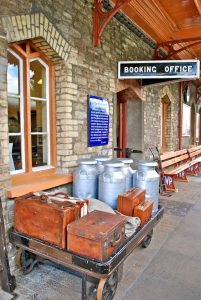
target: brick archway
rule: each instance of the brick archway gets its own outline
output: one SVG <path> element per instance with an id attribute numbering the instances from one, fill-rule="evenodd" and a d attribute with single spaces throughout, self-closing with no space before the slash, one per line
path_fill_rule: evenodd
<path id="1" fill-rule="evenodd" d="M 171 92 L 167 86 L 163 88 L 162 88 L 160 92 L 161 104 L 161 114 L 162 136 L 161 143 L 162 141 L 162 149 L 166 151 L 175 150 L 172 148 L 174 144 L 172 140 L 173 134 L 172 113 L 173 115 L 172 107 L 172 103 L 174 100 L 174 98 Z"/>
<path id="2" fill-rule="evenodd" d="M 18 41 L 30 39 L 35 40 L 38 44 L 38 39 L 42 38 L 42 40 L 45 40 L 47 44 L 45 45 L 38 45 L 42 52 L 44 52 L 47 56 L 49 55 L 52 60 L 57 62 L 61 59 L 67 61 L 71 47 L 69 44 L 54 26 L 43 13 L 36 13 L 32 14 L 11 16 L 5 16 L 1 17 L 1 19 L 5 33 L 8 43 L 16 42 Z M 49 48 L 46 46 L 49 45 Z"/>

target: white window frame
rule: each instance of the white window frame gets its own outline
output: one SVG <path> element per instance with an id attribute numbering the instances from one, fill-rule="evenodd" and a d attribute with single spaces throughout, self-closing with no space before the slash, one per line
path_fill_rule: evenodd
<path id="1" fill-rule="evenodd" d="M 22 169 L 18 170 L 10 171 L 10 174 L 13 175 L 23 173 L 25 172 L 25 149 L 24 130 L 24 99 L 23 72 L 23 62 L 22 58 L 15 53 L 15 52 L 10 49 L 8 49 L 8 53 L 9 51 L 13 56 L 17 58 L 19 62 L 19 71 L 20 89 L 20 93 L 19 95 L 8 93 L 8 98 L 9 96 L 14 97 L 20 99 L 20 133 L 8 133 L 9 137 L 12 136 L 21 136 L 21 157 Z"/>
<path id="2" fill-rule="evenodd" d="M 43 60 L 38 57 L 37 58 L 31 59 L 30 58 L 29 63 L 33 62 L 34 61 L 38 61 L 45 67 L 46 71 L 46 98 L 42 98 L 32 97 L 30 95 L 30 103 L 32 99 L 33 100 L 46 101 L 47 113 L 47 132 L 31 132 L 31 136 L 34 135 L 42 135 L 47 134 L 47 145 L 48 149 L 47 154 L 47 165 L 44 166 L 32 167 L 33 172 L 49 169 L 52 167 L 51 164 L 51 156 L 50 137 L 50 114 L 49 95 L 49 67 Z"/>

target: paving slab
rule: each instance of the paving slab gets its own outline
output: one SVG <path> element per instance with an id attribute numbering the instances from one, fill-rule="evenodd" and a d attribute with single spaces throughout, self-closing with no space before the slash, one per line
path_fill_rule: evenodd
<path id="1" fill-rule="evenodd" d="M 0 290 L 0 300 L 10 300 L 14 299 L 13 295 L 11 295 L 11 294 L 6 292 L 1 289 Z"/>
<path id="2" fill-rule="evenodd" d="M 201 261 L 183 254 L 172 251 L 165 249 L 161 249 L 149 265 L 145 271 L 145 273 L 150 275 L 154 275 L 165 280 L 169 280 L 189 288 L 201 289 Z"/>
<path id="3" fill-rule="evenodd" d="M 130 300 L 158 300 L 156 299 L 163 300 L 198 300 L 200 296 L 200 291 L 195 289 L 189 288 L 178 284 L 173 281 L 164 280 L 164 279 L 151 275 L 143 274 L 134 286 L 126 293 L 125 294 L 123 299 Z"/>
<path id="4" fill-rule="evenodd" d="M 190 234 L 191 233 L 186 233 L 185 231 L 183 232 L 175 232 L 166 242 L 163 248 L 168 250 L 173 251 L 179 254 L 183 254 L 189 257 L 190 258 L 194 258 L 198 260 L 200 260 L 200 265 L 201 263 L 201 239 L 199 236 Z"/>

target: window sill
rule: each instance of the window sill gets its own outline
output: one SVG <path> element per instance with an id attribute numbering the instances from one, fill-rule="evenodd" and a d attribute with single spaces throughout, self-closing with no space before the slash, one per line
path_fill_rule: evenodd
<path id="1" fill-rule="evenodd" d="M 27 193 L 40 191 L 52 188 L 69 183 L 70 183 L 74 180 L 73 179 L 72 175 L 68 175 L 51 173 L 49 174 L 43 174 L 32 177 L 28 180 L 20 182 L 13 180 L 11 186 L 7 189 L 6 196 L 9 198 L 13 198 L 25 195 Z"/>

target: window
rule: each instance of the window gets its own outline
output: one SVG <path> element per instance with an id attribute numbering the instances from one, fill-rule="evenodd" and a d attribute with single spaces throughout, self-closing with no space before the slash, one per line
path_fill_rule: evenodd
<path id="1" fill-rule="evenodd" d="M 196 141 L 197 143 L 201 142 L 199 141 L 200 135 L 200 114 L 198 113 L 196 113 Z"/>
<path id="2" fill-rule="evenodd" d="M 54 114 L 54 98 L 53 87 L 54 83 L 52 79 L 54 70 L 52 65 L 43 54 L 40 53 L 30 41 L 12 45 L 8 51 L 8 69 L 7 73 L 8 93 L 8 114 L 9 136 L 9 147 L 10 169 L 11 174 L 26 173 L 30 173 L 48 169 L 55 165 L 55 138 L 54 129 L 55 125 Z"/>
<path id="3" fill-rule="evenodd" d="M 191 114 L 191 107 L 185 104 L 183 104 L 183 119 L 182 132 L 182 136 L 190 136 L 190 130 Z"/>

